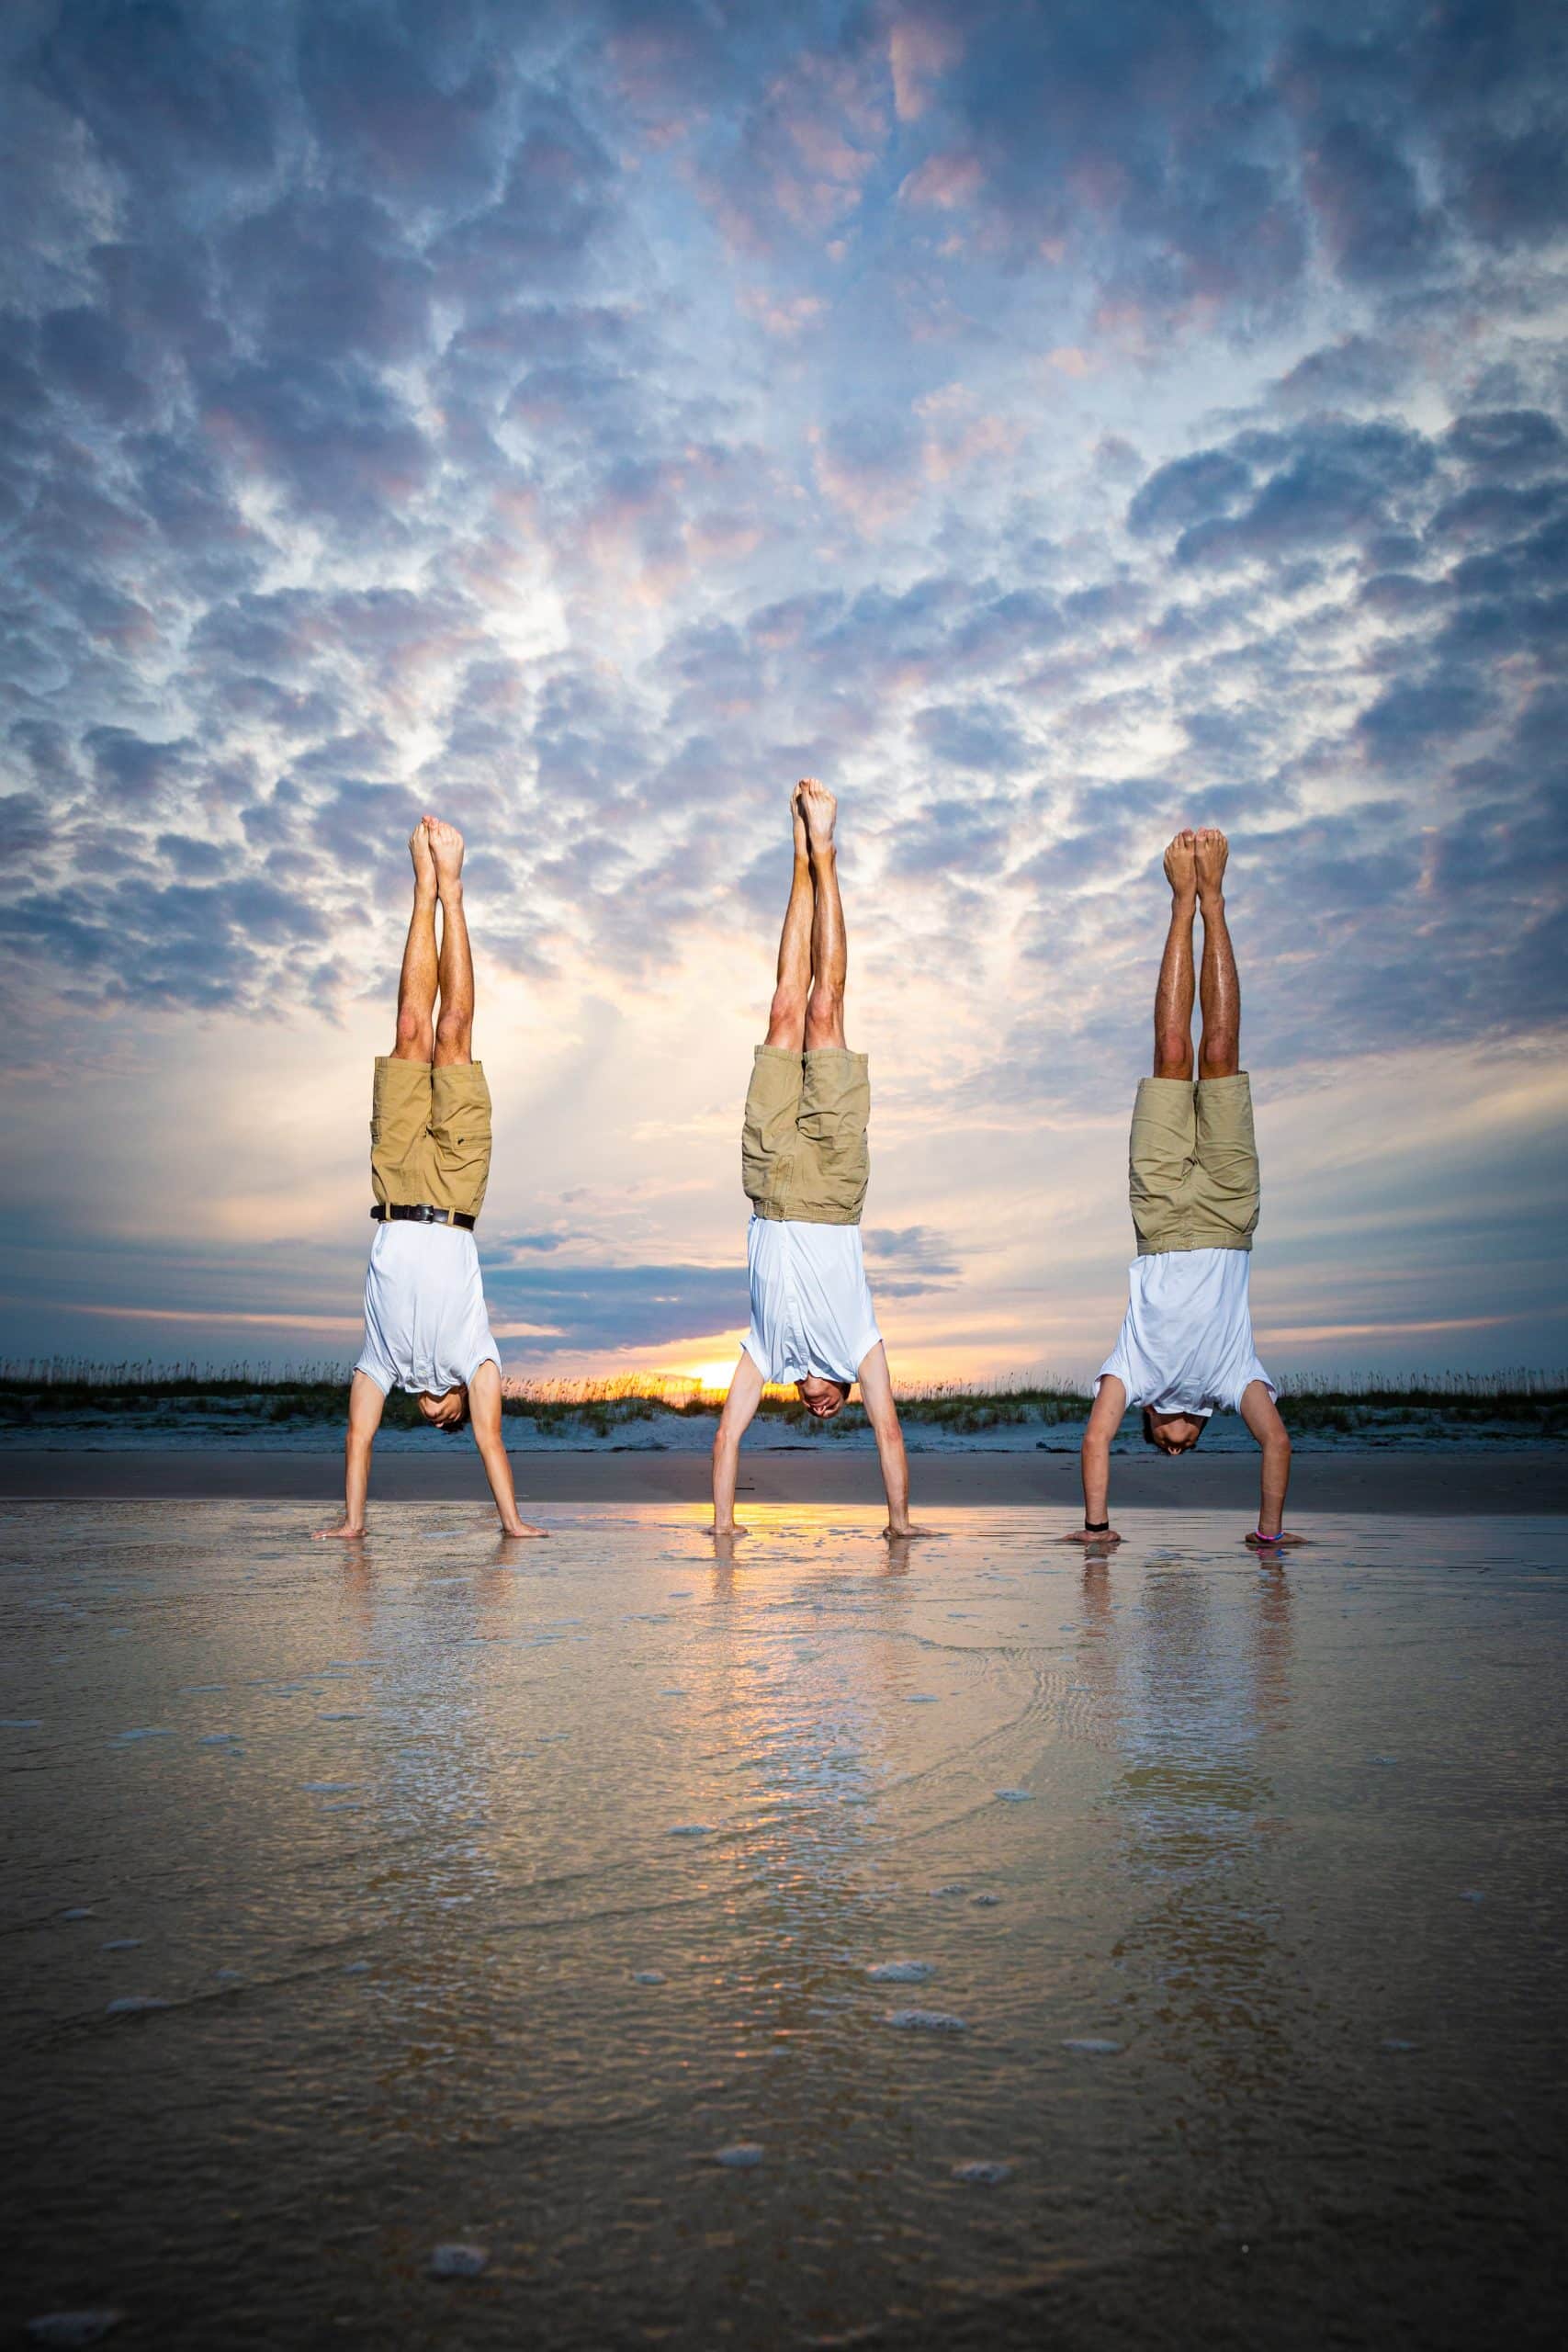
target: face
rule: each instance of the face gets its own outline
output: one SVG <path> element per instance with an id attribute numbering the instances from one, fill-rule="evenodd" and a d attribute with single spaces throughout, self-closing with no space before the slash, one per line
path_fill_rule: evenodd
<path id="1" fill-rule="evenodd" d="M 1150 1413 L 1150 1429 L 1156 1445 L 1168 1455 L 1179 1455 L 1190 1451 L 1198 1442 L 1202 1430 L 1202 1419 L 1182 1413 L 1165 1414 Z"/>
<path id="2" fill-rule="evenodd" d="M 848 1392 L 841 1384 L 815 1375 L 810 1375 L 796 1384 L 798 1395 L 813 1416 L 820 1420 L 829 1420 L 840 1411 L 848 1397 Z"/>
<path id="3" fill-rule="evenodd" d="M 449 1430 L 458 1425 L 463 1418 L 466 1403 L 466 1389 L 459 1385 L 438 1396 L 425 1391 L 417 1397 L 418 1408 L 424 1419 L 431 1425 Z"/>

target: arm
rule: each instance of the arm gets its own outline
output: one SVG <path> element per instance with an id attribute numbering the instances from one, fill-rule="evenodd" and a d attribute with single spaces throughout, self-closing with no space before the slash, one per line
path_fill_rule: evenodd
<path id="1" fill-rule="evenodd" d="M 318 1538 L 355 1539 L 366 1532 L 366 1504 L 373 1444 L 384 1412 L 385 1394 L 370 1374 L 356 1369 L 351 1385 L 345 1447 L 345 1498 L 344 1518 L 338 1526 L 314 1531 Z"/>
<path id="2" fill-rule="evenodd" d="M 1242 1419 L 1261 1448 L 1261 1498 L 1256 1532 L 1246 1540 L 1256 1549 L 1299 1544 L 1307 1539 L 1282 1532 L 1282 1519 L 1290 1476 L 1292 1447 L 1287 1430 L 1265 1383 L 1254 1379 L 1243 1393 L 1239 1408 Z"/>
<path id="3" fill-rule="evenodd" d="M 756 1413 L 763 1387 L 762 1374 L 749 1353 L 743 1349 L 729 1387 L 712 1447 L 712 1475 L 715 1533 L 727 1536 L 739 1532 L 734 1518 L 734 1501 L 741 1439 Z"/>
<path id="4" fill-rule="evenodd" d="M 521 1520 L 518 1514 L 513 1475 L 503 1442 L 502 1427 L 502 1386 L 499 1366 L 489 1359 L 476 1370 L 468 1385 L 468 1406 L 472 1431 L 498 1510 L 503 1533 L 510 1537 L 542 1536 L 547 1532 Z"/>
<path id="5" fill-rule="evenodd" d="M 886 1363 L 885 1345 L 879 1341 L 858 1367 L 863 1403 L 875 1440 L 889 1513 L 885 1536 L 902 1539 L 928 1532 L 912 1526 L 908 1517 L 908 1476 L 906 1452 Z"/>
<path id="6" fill-rule="evenodd" d="M 1080 1449 L 1085 1528 L 1071 1532 L 1065 1540 L 1089 1545 L 1113 1544 L 1122 1541 L 1119 1533 L 1107 1528 L 1091 1534 L 1089 1525 L 1108 1521 L 1111 1445 L 1126 1410 L 1126 1387 L 1119 1378 L 1109 1374 L 1102 1376 L 1085 1429 Z"/>

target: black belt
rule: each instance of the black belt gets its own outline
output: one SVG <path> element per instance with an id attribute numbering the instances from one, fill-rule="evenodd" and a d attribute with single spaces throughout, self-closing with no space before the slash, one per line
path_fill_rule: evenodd
<path id="1" fill-rule="evenodd" d="M 459 1212 L 444 1210 L 428 1204 L 378 1204 L 372 1206 L 371 1216 L 375 1222 L 404 1221 L 456 1227 L 472 1231 L 477 1222 L 476 1216 Z"/>

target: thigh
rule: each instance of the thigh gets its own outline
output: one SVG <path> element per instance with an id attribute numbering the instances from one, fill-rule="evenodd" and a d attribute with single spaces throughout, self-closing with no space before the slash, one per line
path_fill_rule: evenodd
<path id="1" fill-rule="evenodd" d="M 744 1111 L 742 1139 L 743 1188 L 760 1213 L 781 1214 L 773 1203 L 782 1184 L 786 1182 L 795 1149 L 803 1074 L 802 1056 L 789 1049 L 764 1046 L 757 1048 Z"/>
<path id="2" fill-rule="evenodd" d="M 379 1203 L 412 1204 L 428 1196 L 420 1188 L 425 1181 L 432 1104 L 432 1069 L 430 1064 L 378 1056 L 376 1063 L 371 1125 L 371 1169 L 374 1198 Z"/>
<path id="3" fill-rule="evenodd" d="M 796 1211 L 823 1221 L 850 1224 L 859 1222 L 869 1178 L 868 1128 L 870 1109 L 868 1057 L 840 1046 L 809 1049 L 806 1056 L 801 1104 L 797 1123 L 800 1143 L 795 1186 Z"/>
<path id="4" fill-rule="evenodd" d="M 488 1181 L 491 1150 L 491 1100 L 481 1065 L 473 1062 L 438 1065 L 434 1073 L 429 1142 L 433 1204 L 477 1217 L 481 1210 Z"/>
<path id="5" fill-rule="evenodd" d="M 1195 1104 L 1192 1080 L 1150 1077 L 1140 1080 L 1133 1114 L 1129 1142 L 1129 1201 L 1141 1251 L 1188 1246 L 1176 1226 L 1184 1211 L 1186 1191 L 1195 1155 Z"/>
<path id="6" fill-rule="evenodd" d="M 1259 1172 L 1249 1080 L 1246 1072 L 1220 1079 L 1199 1080 L 1196 1091 L 1196 1161 L 1192 1181 L 1193 1208 L 1215 1246 L 1241 1246 L 1249 1238 L 1258 1221 L 1260 1199 Z"/>

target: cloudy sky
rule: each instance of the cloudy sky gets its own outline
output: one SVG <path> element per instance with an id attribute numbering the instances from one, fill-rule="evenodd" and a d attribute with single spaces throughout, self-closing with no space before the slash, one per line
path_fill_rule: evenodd
<path id="1" fill-rule="evenodd" d="M 14 0 L 0 17 L 5 293 L 0 347 L 5 977 L 10 1036 L 1 1350 L 223 1360 L 352 1356 L 367 1238 L 369 1064 L 389 1044 L 412 820 L 429 806 L 464 826 L 498 1150 L 480 1245 L 507 1367 L 547 1374 L 721 1363 L 745 1318 L 739 1116 L 788 883 L 787 787 L 814 772 L 840 792 L 852 1042 L 871 1051 L 874 1096 L 867 1248 L 896 1372 L 908 1378 L 1093 1369 L 1113 1337 L 1126 1281 L 1125 1132 L 1164 922 L 1158 853 L 1181 821 L 1224 824 L 1266 1184 L 1253 1292 L 1264 1358 L 1281 1368 L 1558 1366 L 1568 1359 L 1562 1220 L 1568 424 L 1568 14 L 1542 0 L 1191 0 L 771 1 Z"/>

